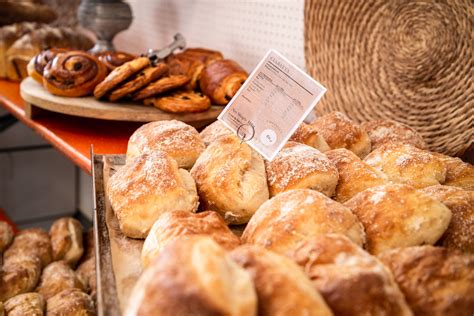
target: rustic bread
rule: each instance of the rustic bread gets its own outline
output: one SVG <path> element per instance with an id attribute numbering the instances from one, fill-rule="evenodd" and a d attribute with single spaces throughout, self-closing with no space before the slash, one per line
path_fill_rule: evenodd
<path id="1" fill-rule="evenodd" d="M 209 125 L 200 132 L 201 139 L 203 140 L 206 146 L 207 146 L 219 138 L 223 136 L 230 135 L 234 134 L 233 133 L 230 129 L 226 127 L 223 123 L 219 121 L 216 121 Z"/>
<path id="2" fill-rule="evenodd" d="M 325 152 L 331 149 L 323 137 L 318 131 L 315 126 L 308 124 L 303 122 L 297 129 L 293 134 L 289 140 L 302 143 L 317 149 L 322 152 Z"/>
<path id="3" fill-rule="evenodd" d="M 461 188 L 465 190 L 474 191 L 474 166 L 471 164 L 463 161 L 459 158 L 452 157 L 438 153 L 431 153 L 439 158 L 445 163 L 447 168 L 445 182 L 442 184 L 450 186 L 456 186 Z"/>
<path id="4" fill-rule="evenodd" d="M 45 305 L 45 301 L 41 294 L 37 293 L 23 293 L 25 294 L 20 294 L 6 301 L 4 306 L 5 312 L 7 316 L 25 316 L 29 315 L 34 316 L 42 316 L 44 313 Z"/>
<path id="5" fill-rule="evenodd" d="M 77 288 L 84 291 L 84 285 L 79 279 L 75 273 L 65 261 L 56 261 L 51 263 L 46 267 L 44 269 L 39 282 L 38 286 L 36 290 L 39 293 L 47 300 L 52 297 L 66 289 L 73 288 Z"/>
<path id="6" fill-rule="evenodd" d="M 29 256 L 22 253 L 6 258 L 1 272 L 0 273 L 0 301 L 5 301 L 19 294 L 30 292 L 34 289 L 40 277 L 42 265 L 40 258 L 37 256 Z"/>
<path id="7" fill-rule="evenodd" d="M 13 230 L 11 226 L 6 222 L 2 221 L 0 221 L 0 265 L 1 263 L 1 258 L 3 253 L 8 247 L 11 243 L 13 239 Z"/>
<path id="8" fill-rule="evenodd" d="M 10 247 L 5 251 L 4 256 L 4 260 L 7 261 L 10 257 L 23 256 L 36 257 L 40 259 L 43 267 L 49 264 L 52 260 L 52 251 L 50 238 L 47 232 L 42 229 L 38 228 L 31 228 L 29 229 L 25 229 L 19 232 L 15 237 Z"/>
<path id="9" fill-rule="evenodd" d="M 367 132 L 371 141 L 372 151 L 387 143 L 399 143 L 410 144 L 420 149 L 427 149 L 427 145 L 420 134 L 419 134 L 412 128 L 404 124 L 390 120 L 378 120 L 361 123 L 361 128 Z"/>
<path id="10" fill-rule="evenodd" d="M 76 288 L 69 288 L 59 293 L 52 297 L 47 300 L 46 309 L 46 315 L 51 316 L 92 316 L 96 315 L 96 313 L 93 300 L 87 294 Z"/>
<path id="11" fill-rule="evenodd" d="M 53 223 L 50 229 L 50 234 L 53 258 L 54 261 L 63 260 L 74 268 L 84 252 L 83 243 L 83 228 L 81 223 L 76 219 L 69 217 L 65 217 L 57 220 Z"/>

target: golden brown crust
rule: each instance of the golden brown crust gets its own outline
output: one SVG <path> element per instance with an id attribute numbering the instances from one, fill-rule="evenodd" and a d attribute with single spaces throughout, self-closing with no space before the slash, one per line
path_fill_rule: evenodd
<path id="1" fill-rule="evenodd" d="M 138 57 L 136 56 L 128 53 L 122 52 L 107 51 L 103 52 L 100 52 L 96 54 L 97 58 L 111 71 L 127 62 L 128 62 Z"/>
<path id="2" fill-rule="evenodd" d="M 16 296 L 12 298 L 5 302 L 5 309 L 6 315 L 11 316 L 42 316 L 44 313 L 45 305 L 45 301 L 41 294 L 35 293 L 25 293 Z"/>
<path id="3" fill-rule="evenodd" d="M 195 128 L 180 121 L 173 120 L 167 121 L 160 121 L 148 123 L 143 125 L 133 133 L 128 142 L 127 155 L 127 162 L 130 162 L 137 157 L 143 154 L 150 153 L 158 150 L 165 152 L 177 161 L 179 167 L 188 169 L 192 167 L 197 159 L 204 150 L 205 146 L 198 133 Z"/>
<path id="4" fill-rule="evenodd" d="M 361 127 L 351 120 L 343 113 L 334 111 L 317 118 L 312 124 L 323 137 L 327 143 L 332 149 L 343 148 L 351 150 L 359 157 L 364 158 L 371 150 L 370 138 L 367 134 Z"/>
<path id="5" fill-rule="evenodd" d="M 401 143 L 410 144 L 421 149 L 427 149 L 427 145 L 420 134 L 419 134 L 411 127 L 395 121 L 389 120 L 377 120 L 362 123 L 361 128 L 367 132 L 371 141 L 371 146 L 373 150 L 387 143 Z"/>
<path id="6" fill-rule="evenodd" d="M 216 121 L 209 125 L 200 132 L 201 139 L 203 140 L 205 145 L 207 146 L 219 138 L 226 135 L 231 135 L 233 134 L 231 130 L 227 128 L 224 124 L 219 121 Z"/>
<path id="7" fill-rule="evenodd" d="M 425 188 L 420 191 L 440 201 L 452 211 L 452 217 L 449 226 L 437 244 L 449 248 L 455 249 L 474 254 L 474 192 L 470 191 L 466 191 L 460 188 L 440 185 Z"/>
<path id="8" fill-rule="evenodd" d="M 187 48 L 182 52 L 178 54 L 172 55 L 175 56 L 184 56 L 191 59 L 195 59 L 199 60 L 205 64 L 207 64 L 215 60 L 219 60 L 223 59 L 223 56 L 221 52 L 204 48 Z"/>
<path id="9" fill-rule="evenodd" d="M 291 250 L 300 242 L 321 234 L 334 233 L 342 233 L 361 246 L 365 243 L 365 236 L 363 228 L 357 218 L 349 209 L 318 192 L 307 189 L 299 189 L 281 193 L 264 203 L 257 211 L 249 222 L 241 238 L 242 242 L 261 246 L 273 251 L 284 254 Z"/>
<path id="10" fill-rule="evenodd" d="M 243 268 L 249 272 L 252 278 L 257 293 L 258 301 L 258 315 L 263 316 L 274 316 L 297 315 L 316 316 L 333 315 L 331 311 L 321 296 L 312 286 L 311 282 L 296 264 L 287 258 L 259 247 L 250 245 L 244 245 L 234 250 L 230 253 L 230 257 Z"/>
<path id="11" fill-rule="evenodd" d="M 73 288 L 77 288 L 84 291 L 84 284 L 80 281 L 75 273 L 65 261 L 55 261 L 45 267 L 43 271 L 36 291 L 42 295 L 46 300 L 66 289 Z"/>
<path id="12" fill-rule="evenodd" d="M 118 220 L 121 230 L 126 236 L 134 238 L 145 238 L 154 223 L 162 213 L 181 210 L 181 211 L 196 212 L 199 202 L 194 181 L 187 171 L 178 168 L 177 162 L 165 153 L 160 151 L 156 151 L 151 153 L 140 156 L 119 169 L 115 174 L 110 177 L 106 187 L 109 200 Z"/>
<path id="13" fill-rule="evenodd" d="M 49 62 L 52 61 L 57 54 L 67 52 L 67 49 L 59 48 L 50 48 L 52 49 L 45 50 L 41 52 L 30 60 L 27 67 L 28 75 L 41 84 L 43 84 L 43 75 L 44 69 Z"/>
<path id="14" fill-rule="evenodd" d="M 133 96 L 133 100 L 137 101 L 141 100 L 158 95 L 163 93 L 183 86 L 189 82 L 190 78 L 186 75 L 171 75 L 166 77 L 161 78 L 156 81 L 149 84 L 139 91 Z"/>
<path id="15" fill-rule="evenodd" d="M 6 258 L 0 275 L 0 301 L 5 301 L 19 294 L 32 291 L 35 287 L 40 277 L 42 264 L 38 256 L 32 256 L 17 254 L 17 255 Z"/>
<path id="16" fill-rule="evenodd" d="M 20 231 L 15 237 L 10 247 L 5 251 L 4 256 L 4 260 L 7 261 L 11 257 L 23 255 L 33 257 L 38 257 L 41 261 L 42 267 L 48 265 L 52 260 L 52 252 L 50 238 L 47 232 L 39 228 L 31 228 Z"/>
<path id="17" fill-rule="evenodd" d="M 215 104 L 224 105 L 228 103 L 237 92 L 248 77 L 247 72 L 239 65 L 235 61 L 229 60 L 215 60 L 207 65 L 202 71 L 200 81 L 200 85 L 201 91 L 209 97 Z"/>
<path id="18" fill-rule="evenodd" d="M 215 212 L 209 211 L 201 212 L 196 214 L 188 212 L 178 211 L 166 213 L 160 216 L 158 220 L 153 225 L 144 243 L 141 257 L 143 265 L 147 267 L 151 262 L 169 242 L 176 239 L 181 236 L 198 235 L 206 235 L 210 237 L 226 250 L 231 250 L 240 245 L 240 240 L 237 236 L 233 234 L 220 215 Z"/>
<path id="19" fill-rule="evenodd" d="M 342 204 L 357 194 L 369 188 L 388 183 L 387 177 L 381 172 L 373 168 L 365 163 L 356 155 L 351 151 L 344 148 L 340 148 L 325 152 L 325 154 L 336 167 L 338 171 L 339 177 L 335 193 L 334 199 Z"/>
<path id="20" fill-rule="evenodd" d="M 363 224 L 367 235 L 367 244 L 366 248 L 370 253 L 377 254 L 385 250 L 400 247 L 406 247 L 427 244 L 434 244 L 443 234 L 447 228 L 451 219 L 451 211 L 440 202 L 408 185 L 396 184 L 388 184 L 368 189 L 359 193 L 344 204 L 352 210 Z"/>
<path id="21" fill-rule="evenodd" d="M 76 97 L 85 96 L 91 94 L 96 86 L 103 80 L 107 74 L 107 69 L 96 57 L 81 51 L 70 51 L 57 54 L 45 67 L 43 73 L 43 85 L 50 93 L 61 96 L 72 97 Z"/>
<path id="22" fill-rule="evenodd" d="M 99 99 L 116 87 L 121 83 L 130 78 L 137 73 L 150 65 L 150 61 L 148 57 L 139 57 L 127 62 L 116 68 L 108 74 L 106 78 L 95 87 L 94 92 L 94 96 Z"/>
<path id="23" fill-rule="evenodd" d="M 369 154 L 363 161 L 369 165 L 385 174 L 391 182 L 407 184 L 417 188 L 421 188 L 433 185 L 442 184 L 445 180 L 447 167 L 445 163 L 440 159 L 428 151 L 422 150 L 408 144 L 396 143 L 388 143 L 381 146 Z"/>
<path id="24" fill-rule="evenodd" d="M 74 267 L 81 257 L 84 251 L 83 244 L 83 228 L 81 223 L 76 219 L 69 217 L 65 217 L 57 220 L 53 223 L 50 229 L 50 233 L 53 258 L 54 261 L 63 260 L 71 266 Z"/>
<path id="25" fill-rule="evenodd" d="M 474 278 L 474 256 L 443 248 L 428 246 L 413 247 L 396 249 L 382 253 L 379 257 L 384 264 L 389 267 L 414 313 L 421 316 L 470 315 L 474 312 Z"/>
<path id="26" fill-rule="evenodd" d="M 166 96 L 155 98 L 145 99 L 144 101 L 145 105 L 152 105 L 161 110 L 166 112 L 173 113 L 194 113 L 201 112 L 205 111 L 209 109 L 211 105 L 210 99 L 204 95 L 199 92 L 189 91 L 176 91 Z"/>
<path id="27" fill-rule="evenodd" d="M 336 315 L 389 315 L 398 316 L 405 315 L 410 316 L 412 313 L 393 277 L 388 269 L 376 258 L 368 254 L 345 236 L 337 234 L 319 235 L 312 239 L 302 242 L 289 256 L 304 269 L 307 275 L 312 281 L 313 285 L 322 295 Z"/>
<path id="28" fill-rule="evenodd" d="M 113 102 L 118 100 L 124 97 L 131 95 L 151 82 L 152 82 L 162 77 L 168 70 L 168 66 L 163 63 L 160 63 L 155 66 L 151 66 L 143 70 L 137 74 L 134 78 L 115 89 L 109 94 L 108 99 Z"/>
<path id="29" fill-rule="evenodd" d="M 222 248 L 209 237 L 203 236 L 185 236 L 169 243 L 140 277 L 132 292 L 125 315 L 132 315 L 141 316 L 154 314 L 166 316 L 183 315 L 215 315 L 252 316 L 256 315 L 257 304 L 255 291 L 249 274 L 232 261 Z"/>
<path id="30" fill-rule="evenodd" d="M 11 243 L 13 239 L 13 230 L 11 226 L 6 222 L 2 221 L 0 221 L 0 257 L 1 257 L 4 251 L 8 248 Z M 0 260 L 0 265 L 1 263 L 1 258 Z"/>
<path id="31" fill-rule="evenodd" d="M 84 286 L 84 290 L 93 297 L 95 296 L 97 288 L 96 279 L 95 258 L 93 257 L 82 262 L 75 271 L 76 275 L 79 280 Z"/>
<path id="32" fill-rule="evenodd" d="M 445 163 L 447 168 L 445 182 L 443 183 L 444 185 L 453 186 L 459 187 L 465 190 L 474 191 L 474 166 L 468 163 L 463 161 L 459 158 L 452 157 L 438 153 L 432 152 L 432 154 L 439 158 Z"/>
<path id="33" fill-rule="evenodd" d="M 75 288 L 70 288 L 72 289 L 67 289 L 48 299 L 47 302 L 46 314 L 49 316 L 92 316 L 96 315 L 95 310 L 94 303 L 90 297 L 85 293 L 80 290 Z"/>
<path id="34" fill-rule="evenodd" d="M 266 170 L 270 196 L 274 196 L 282 192 L 294 189 L 312 189 L 322 193 L 330 197 L 334 194 L 338 180 L 338 171 L 331 161 L 323 154 L 316 149 L 306 145 L 291 141 L 289 141 L 285 146 L 271 162 L 265 161 Z"/>
<path id="35" fill-rule="evenodd" d="M 294 133 L 289 140 L 297 142 L 302 143 L 315 148 L 322 152 L 325 152 L 331 149 L 322 136 L 313 125 L 307 124 L 303 122 Z"/>
<path id="36" fill-rule="evenodd" d="M 269 196 L 263 160 L 261 156 L 235 136 L 229 135 L 220 138 L 207 147 L 198 159 L 191 170 L 191 174 L 195 180 L 203 209 L 216 211 L 222 215 L 227 223 L 236 224 L 246 223 L 261 204 L 267 200 Z"/>

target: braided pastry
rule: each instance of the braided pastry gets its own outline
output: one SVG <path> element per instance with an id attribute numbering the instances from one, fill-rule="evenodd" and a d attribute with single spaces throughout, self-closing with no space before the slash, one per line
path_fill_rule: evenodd
<path id="1" fill-rule="evenodd" d="M 166 112 L 177 113 L 193 113 L 205 111 L 210 108 L 211 104 L 210 99 L 206 96 L 198 92 L 190 91 L 178 91 L 173 93 L 168 96 L 157 98 L 150 98 L 144 100 L 145 105 L 152 105 L 161 110 Z"/>
<path id="2" fill-rule="evenodd" d="M 142 100 L 171 90 L 183 86 L 190 81 L 189 77 L 185 75 L 173 75 L 168 77 L 164 77 L 156 81 L 151 83 L 147 86 L 141 90 L 136 93 L 133 98 L 134 101 Z"/>
<path id="3" fill-rule="evenodd" d="M 42 84 L 43 82 L 43 73 L 46 66 L 57 54 L 66 52 L 69 50 L 62 48 L 53 48 L 48 50 L 44 50 L 30 60 L 28 64 L 27 69 L 28 75 L 38 82 Z"/>
<path id="4" fill-rule="evenodd" d="M 71 51 L 65 53 L 59 54 L 44 68 L 43 79 L 43 85 L 50 93 L 61 96 L 74 97 L 86 96 L 92 93 L 94 89 L 107 75 L 107 69 L 96 57 L 81 51 Z"/>
<path id="5" fill-rule="evenodd" d="M 136 58 L 136 56 L 128 53 L 123 52 L 103 51 L 105 52 L 100 52 L 96 54 L 97 58 L 111 71 L 127 62 L 128 62 Z"/>

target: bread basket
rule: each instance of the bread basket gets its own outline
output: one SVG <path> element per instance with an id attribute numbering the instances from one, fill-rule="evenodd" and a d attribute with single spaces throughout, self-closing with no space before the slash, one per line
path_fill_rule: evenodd
<path id="1" fill-rule="evenodd" d="M 317 109 L 317 113 L 321 114 L 336 110 L 343 112 L 358 122 L 379 119 L 391 119 L 407 124 L 421 133 L 432 150 L 451 155 L 461 155 L 473 147 L 474 131 L 474 105 L 472 24 L 473 8 L 469 1 L 455 0 L 430 1 L 390 0 L 347 1 L 342 0 L 305 0 L 305 51 L 307 71 L 329 89 Z"/>

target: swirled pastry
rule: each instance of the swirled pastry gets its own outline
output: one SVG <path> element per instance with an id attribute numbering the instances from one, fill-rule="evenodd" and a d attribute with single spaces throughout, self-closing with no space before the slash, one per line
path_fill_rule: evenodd
<path id="1" fill-rule="evenodd" d="M 7 316 L 23 316 L 27 315 L 32 316 L 40 316 L 44 315 L 45 301 L 41 294 L 37 293 L 25 293 L 16 296 L 12 298 L 5 302 L 5 311 Z"/>
<path id="2" fill-rule="evenodd" d="M 127 62 L 128 62 L 136 58 L 137 58 L 137 56 L 127 53 L 123 52 L 105 51 L 104 52 L 100 52 L 96 54 L 97 58 L 111 71 Z"/>
<path id="3" fill-rule="evenodd" d="M 45 50 L 41 52 L 37 55 L 32 58 L 28 64 L 27 69 L 28 75 L 38 82 L 43 84 L 43 75 L 44 69 L 49 62 L 52 61 L 57 54 L 67 52 L 67 49 L 59 48 L 50 48 L 52 49 Z"/>
<path id="4" fill-rule="evenodd" d="M 133 101 L 138 101 L 178 88 L 183 86 L 190 81 L 190 77 L 186 75 L 171 75 L 166 77 L 161 78 L 149 84 L 145 87 L 137 92 L 133 97 Z"/>
<path id="5" fill-rule="evenodd" d="M 420 134 L 419 134 L 412 128 L 404 124 L 390 120 L 378 120 L 361 123 L 361 128 L 367 132 L 371 141 L 372 151 L 387 143 L 399 143 L 410 144 L 421 149 L 427 149 L 427 145 Z"/>
<path id="6" fill-rule="evenodd" d="M 209 109 L 211 105 L 210 99 L 204 95 L 199 92 L 189 91 L 176 91 L 166 96 L 155 98 L 144 99 L 144 105 L 152 105 L 161 110 L 166 112 L 173 113 L 194 113 L 201 112 L 205 111 Z"/>
<path id="7" fill-rule="evenodd" d="M 85 96 L 91 94 L 95 87 L 104 79 L 107 74 L 107 69 L 96 57 L 81 51 L 69 51 L 56 55 L 45 67 L 43 73 L 43 85 L 50 93 L 61 96 L 76 97 Z"/>

